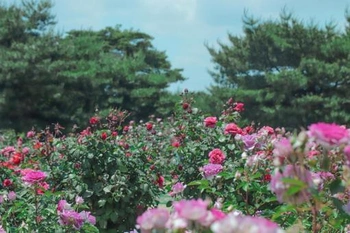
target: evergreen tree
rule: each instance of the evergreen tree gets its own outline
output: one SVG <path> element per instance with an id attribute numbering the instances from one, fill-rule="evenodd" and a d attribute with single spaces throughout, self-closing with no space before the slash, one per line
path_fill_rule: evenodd
<path id="1" fill-rule="evenodd" d="M 335 24 L 329 23 L 323 28 L 313 23 L 306 24 L 283 9 L 278 20 L 271 20 L 261 21 L 246 15 L 243 20 L 244 28 L 244 36 L 228 35 L 229 44 L 219 44 L 220 48 L 216 50 L 207 46 L 215 65 L 215 70 L 211 72 L 216 85 L 209 88 L 213 98 L 223 101 L 232 96 L 237 100 L 245 103 L 247 111 L 243 114 L 248 120 L 275 126 L 284 126 L 292 128 L 303 126 L 304 127 L 313 122 L 319 121 L 336 122 L 343 124 L 348 123 L 350 119 L 350 106 L 348 89 L 350 81 L 350 42 L 349 25 L 345 32 L 338 31 Z"/>
<path id="2" fill-rule="evenodd" d="M 99 31 L 83 30 L 73 30 L 64 35 L 57 34 L 53 31 L 55 23 L 54 18 L 50 12 L 53 4 L 48 0 L 40 1 L 25 1 L 20 5 L 0 6 L 0 128 L 11 128 L 21 131 L 27 130 L 34 126 L 41 128 L 56 122 L 68 127 L 74 124 L 85 125 L 89 117 L 94 114 L 96 109 L 105 112 L 113 108 L 120 108 L 131 111 L 133 119 L 143 119 L 152 114 L 161 115 L 169 112 L 173 103 L 172 96 L 166 89 L 170 83 L 184 80 L 180 69 L 173 69 L 167 59 L 166 54 L 155 49 L 152 44 L 152 37 L 144 33 L 131 30 L 121 30 L 120 26 L 113 28 L 109 27 Z"/>

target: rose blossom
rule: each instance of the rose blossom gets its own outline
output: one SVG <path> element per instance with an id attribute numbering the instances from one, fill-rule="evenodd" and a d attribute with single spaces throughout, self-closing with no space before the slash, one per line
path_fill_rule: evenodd
<path id="1" fill-rule="evenodd" d="M 69 210 L 71 209 L 71 205 L 65 200 L 60 200 L 58 203 L 57 207 L 57 211 L 60 212 L 62 212 L 64 210 Z"/>
<path id="2" fill-rule="evenodd" d="M 207 202 L 200 199 L 196 200 L 183 200 L 176 202 L 173 204 L 176 214 L 181 218 L 194 221 L 199 220 L 205 217 L 206 217 L 207 213 L 208 204 Z"/>
<path id="3" fill-rule="evenodd" d="M 344 127 L 337 125 L 333 123 L 332 124 L 328 123 L 321 122 L 317 123 L 316 123 L 309 126 L 308 136 L 310 137 L 320 144 L 326 147 L 339 146 L 342 144 L 346 143 L 350 138 L 350 136 L 348 130 Z"/>
<path id="4" fill-rule="evenodd" d="M 208 117 L 204 119 L 204 123 L 205 127 L 212 128 L 214 128 L 217 122 L 217 118 L 215 117 Z"/>
<path id="5" fill-rule="evenodd" d="M 241 128 L 240 128 L 234 123 L 229 123 L 231 124 L 227 124 L 224 130 L 224 134 L 232 134 L 230 135 L 235 136 L 237 134 L 241 134 L 243 132 Z"/>
<path id="6" fill-rule="evenodd" d="M 283 173 L 277 171 L 271 178 L 270 187 L 271 191 L 275 193 L 279 202 L 283 203 L 284 202 L 295 204 L 300 204 L 306 202 L 310 196 L 308 189 L 314 185 L 313 180 L 312 173 L 305 168 L 297 165 L 288 165 L 284 168 Z M 283 182 L 283 178 L 288 178 L 295 179 L 304 183 L 305 185 L 299 192 L 292 194 L 294 195 L 289 195 L 286 193 L 290 186 L 290 184 Z"/>
<path id="7" fill-rule="evenodd" d="M 223 166 L 219 164 L 208 164 L 204 166 L 201 169 L 203 172 L 204 177 L 208 179 L 212 179 L 212 178 L 223 170 Z"/>
<path id="8" fill-rule="evenodd" d="M 177 183 L 176 184 L 172 186 L 172 191 L 170 192 L 170 196 L 173 196 L 179 193 L 183 192 L 186 187 L 186 185 L 182 185 L 184 184 L 179 182 Z"/>
<path id="9" fill-rule="evenodd" d="M 234 232 L 241 233 L 249 232 L 270 233 L 280 233 L 284 232 L 277 224 L 267 219 L 259 217 L 245 216 L 236 216 L 231 213 L 224 218 L 215 222 L 211 226 L 211 230 L 215 233 L 229 233 Z"/>
<path id="10" fill-rule="evenodd" d="M 278 157 L 288 157 L 291 153 L 292 155 L 293 149 L 292 145 L 290 141 L 290 140 L 286 138 L 282 138 L 282 139 L 274 143 L 274 147 L 273 154 Z"/>
<path id="11" fill-rule="evenodd" d="M 79 230 L 83 225 L 85 220 L 83 218 L 78 212 L 71 210 L 64 210 L 60 213 L 59 217 L 61 218 L 58 221 L 60 225 L 65 226 L 73 226 L 74 229 Z"/>
<path id="12" fill-rule="evenodd" d="M 10 191 L 7 196 L 8 200 L 11 201 L 15 200 L 16 198 L 16 193 L 14 191 Z"/>
<path id="13" fill-rule="evenodd" d="M 145 212 L 140 216 L 139 216 L 136 221 L 138 225 L 138 228 L 142 229 L 141 230 L 141 232 L 149 232 L 153 229 L 165 229 L 166 224 L 169 219 L 170 215 L 169 211 L 167 209 L 163 208 L 153 208 L 155 209 L 150 209 Z"/>
<path id="14" fill-rule="evenodd" d="M 209 152 L 209 162 L 213 164 L 222 164 L 225 159 L 225 155 L 224 154 L 220 149 L 216 148 Z"/>
<path id="15" fill-rule="evenodd" d="M 253 135 L 243 135 L 241 138 L 241 139 L 244 144 L 244 150 L 253 150 L 257 144 L 257 135 L 255 134 L 251 134 Z"/>
<path id="16" fill-rule="evenodd" d="M 41 171 L 31 171 L 29 172 L 22 177 L 22 179 L 25 183 L 26 182 L 30 184 L 33 184 L 38 183 L 42 181 L 47 177 L 46 173 L 45 173 Z"/>

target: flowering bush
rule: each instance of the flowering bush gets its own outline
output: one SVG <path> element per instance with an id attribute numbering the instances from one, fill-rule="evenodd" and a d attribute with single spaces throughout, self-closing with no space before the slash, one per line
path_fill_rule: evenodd
<path id="1" fill-rule="evenodd" d="M 169 119 L 161 119 L 151 116 L 147 122 L 126 122 L 128 113 L 115 109 L 105 116 L 92 116 L 85 129 L 74 128 L 70 134 L 63 135 L 61 126 L 57 124 L 43 131 L 31 130 L 25 135 L 6 133 L 0 143 L 0 176 L 1 182 L 0 201 L 1 231 L 12 232 L 99 232 L 173 232 L 257 232 L 282 232 L 286 231 L 297 232 L 309 231 L 316 232 L 330 232 L 345 231 L 350 228 L 350 132 L 348 128 L 331 123 L 316 123 L 298 133 L 285 132 L 284 128 L 258 127 L 251 125 L 241 125 L 239 112 L 244 111 L 244 104 L 228 99 L 221 116 L 207 116 L 195 107 L 195 103 L 189 92 L 183 92 L 183 100 Z"/>

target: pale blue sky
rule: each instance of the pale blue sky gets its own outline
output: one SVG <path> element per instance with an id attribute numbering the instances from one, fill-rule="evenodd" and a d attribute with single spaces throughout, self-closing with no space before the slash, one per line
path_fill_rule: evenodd
<path id="1" fill-rule="evenodd" d="M 338 23 L 339 29 L 343 29 L 345 25 L 344 13 L 346 8 L 350 6 L 350 0 L 55 0 L 55 6 L 52 13 L 56 15 L 58 22 L 57 29 L 64 31 L 75 29 L 90 29 L 97 30 L 105 27 L 121 24 L 124 29 L 132 28 L 149 34 L 154 37 L 153 45 L 159 50 L 165 51 L 174 68 L 184 68 L 183 75 L 189 80 L 171 86 L 170 90 L 180 90 L 187 88 L 194 91 L 203 90 L 211 84 L 212 80 L 207 70 L 212 68 L 211 57 L 203 44 L 216 45 L 218 40 L 224 42 L 227 37 L 227 33 L 242 34 L 242 17 L 245 8 L 250 14 L 263 19 L 273 19 L 278 17 L 281 9 L 285 6 L 297 16 L 307 22 L 313 19 L 322 26 L 331 20 Z"/>

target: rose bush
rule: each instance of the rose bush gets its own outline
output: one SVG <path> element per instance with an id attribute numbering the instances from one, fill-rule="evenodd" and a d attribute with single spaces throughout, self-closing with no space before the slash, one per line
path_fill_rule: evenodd
<path id="1" fill-rule="evenodd" d="M 5 133 L 0 143 L 0 176 L 1 182 L 0 201 L 1 229 L 7 232 L 128 232 L 183 231 L 212 232 L 254 232 L 257 228 L 264 232 L 302 231 L 323 232 L 344 231 L 349 228 L 350 178 L 350 136 L 348 127 L 329 123 L 315 123 L 299 133 L 285 132 L 284 128 L 259 127 L 253 125 L 242 125 L 239 112 L 244 111 L 244 104 L 231 99 L 227 101 L 221 116 L 207 116 L 200 111 L 190 93 L 184 91 L 182 102 L 177 105 L 173 115 L 166 119 L 160 119 L 152 116 L 145 122 L 127 121 L 128 112 L 114 110 L 105 116 L 97 114 L 91 118 L 85 128 L 75 128 L 65 136 L 62 132 L 62 127 L 57 124 L 42 131 L 33 128 L 24 135 Z"/>

